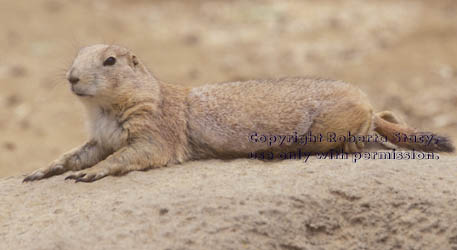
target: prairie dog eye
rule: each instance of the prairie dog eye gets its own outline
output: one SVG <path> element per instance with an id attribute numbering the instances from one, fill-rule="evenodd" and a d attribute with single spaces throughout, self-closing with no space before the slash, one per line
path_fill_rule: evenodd
<path id="1" fill-rule="evenodd" d="M 116 62 L 116 58 L 112 57 L 108 57 L 103 63 L 103 66 L 111 66 L 115 64 Z"/>

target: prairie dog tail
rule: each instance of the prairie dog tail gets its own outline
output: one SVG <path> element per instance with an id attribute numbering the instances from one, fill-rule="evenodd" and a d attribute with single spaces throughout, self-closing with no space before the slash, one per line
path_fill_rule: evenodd
<path id="1" fill-rule="evenodd" d="M 402 122 L 392 113 L 388 111 L 383 111 L 374 115 L 374 130 L 383 136 L 387 137 L 388 141 L 394 144 L 404 148 L 417 150 L 427 152 L 454 152 L 455 148 L 450 139 L 444 136 L 438 135 L 431 132 L 422 132 L 408 126 Z"/>

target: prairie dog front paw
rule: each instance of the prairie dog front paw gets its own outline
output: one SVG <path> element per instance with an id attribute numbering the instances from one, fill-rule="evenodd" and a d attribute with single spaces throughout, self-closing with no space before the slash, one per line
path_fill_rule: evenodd
<path id="1" fill-rule="evenodd" d="M 62 173 L 65 172 L 65 167 L 61 164 L 50 164 L 52 165 L 46 168 L 42 168 L 35 171 L 26 177 L 23 181 L 24 182 L 34 181 L 50 177 L 51 176 L 57 175 Z"/>

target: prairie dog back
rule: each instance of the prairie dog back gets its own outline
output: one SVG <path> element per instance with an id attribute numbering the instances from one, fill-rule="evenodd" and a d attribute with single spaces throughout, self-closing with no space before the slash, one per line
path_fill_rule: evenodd
<path id="1" fill-rule="evenodd" d="M 306 134 L 321 116 L 327 114 L 332 114 L 336 120 L 340 119 L 344 116 L 349 118 L 359 116 L 361 112 L 365 112 L 365 117 L 371 124 L 372 109 L 366 97 L 360 90 L 345 82 L 311 78 L 287 78 L 264 80 L 256 80 L 208 85 L 192 89 L 189 95 L 189 116 L 188 123 L 190 139 L 196 144 L 210 145 L 214 153 L 222 155 L 226 152 L 230 152 L 234 154 L 245 154 L 249 151 L 267 150 L 267 144 L 256 144 L 249 141 L 249 136 L 254 133 L 272 135 L 292 135 L 296 133 L 300 135 Z M 339 124 L 342 129 L 328 127 L 326 131 L 357 130 L 361 123 L 360 119 L 355 119 L 355 124 L 345 118 L 348 122 Z"/>

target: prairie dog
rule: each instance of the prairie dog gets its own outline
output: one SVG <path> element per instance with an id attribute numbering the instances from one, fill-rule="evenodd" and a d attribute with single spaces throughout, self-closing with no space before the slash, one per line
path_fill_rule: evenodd
<path id="1" fill-rule="evenodd" d="M 26 177 L 24 181 L 38 180 L 69 171 L 78 171 L 65 178 L 85 182 L 91 182 L 109 175 L 120 175 L 135 170 L 142 170 L 206 158 L 225 158 L 246 157 L 253 152 L 292 150 L 299 147 L 310 152 L 323 152 L 335 149 L 341 149 L 347 152 L 358 152 L 364 149 L 365 142 L 334 142 L 324 141 L 302 145 L 290 142 L 282 145 L 252 142 L 253 135 L 297 135 L 314 134 L 343 136 L 349 133 L 356 136 L 367 136 L 375 131 L 400 147 L 425 151 L 439 151 L 452 152 L 455 148 L 447 138 L 429 133 L 422 133 L 405 125 L 390 112 L 386 111 L 375 114 L 366 96 L 357 88 L 344 82 L 309 78 L 285 78 L 274 80 L 255 80 L 207 85 L 191 89 L 162 82 L 152 75 L 139 59 L 128 48 L 112 45 L 93 45 L 81 49 L 67 73 L 71 90 L 86 107 L 89 120 L 90 139 L 84 144 L 70 151 L 51 163 L 49 167 L 38 170 Z M 415 136 L 434 135 L 437 143 L 427 144 L 409 140 L 395 140 L 398 133 Z"/>

